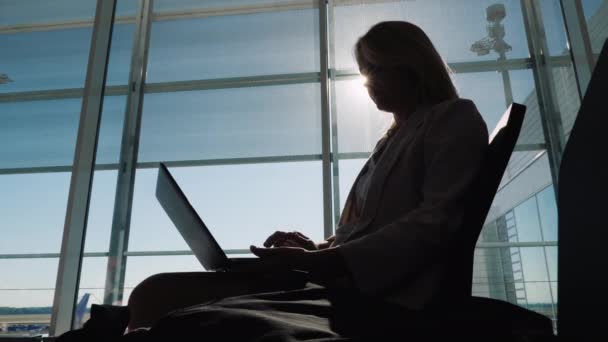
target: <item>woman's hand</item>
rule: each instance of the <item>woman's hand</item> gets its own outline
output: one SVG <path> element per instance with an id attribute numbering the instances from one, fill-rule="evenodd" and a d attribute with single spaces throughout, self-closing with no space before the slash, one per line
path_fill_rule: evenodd
<path id="1" fill-rule="evenodd" d="M 264 242 L 264 246 L 268 248 L 273 247 L 287 247 L 300 248 L 304 250 L 310 251 L 317 250 L 318 246 L 309 238 L 303 234 L 299 232 L 290 232 L 276 231 Z"/>

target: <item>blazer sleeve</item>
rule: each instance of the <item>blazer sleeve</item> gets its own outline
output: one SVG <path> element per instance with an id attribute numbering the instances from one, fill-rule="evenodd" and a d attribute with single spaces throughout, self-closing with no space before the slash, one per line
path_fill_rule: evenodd
<path id="1" fill-rule="evenodd" d="M 437 108 L 430 119 L 424 138 L 424 162 L 425 174 L 422 186 L 422 200 L 419 206 L 389 224 L 374 232 L 343 244 L 340 249 L 355 284 L 363 293 L 373 294 L 383 292 L 408 277 L 421 270 L 448 247 L 461 223 L 464 212 L 463 197 L 476 175 L 488 144 L 488 132 L 485 124 L 472 101 L 459 99 Z"/>

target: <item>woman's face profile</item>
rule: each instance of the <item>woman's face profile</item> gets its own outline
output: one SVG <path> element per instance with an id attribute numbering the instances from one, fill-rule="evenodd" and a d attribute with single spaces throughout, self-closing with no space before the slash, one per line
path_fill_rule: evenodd
<path id="1" fill-rule="evenodd" d="M 414 93 L 415 92 L 414 85 L 415 83 L 410 74 L 399 68 L 375 68 L 372 70 L 361 71 L 366 80 L 364 84 L 372 100 L 376 105 L 379 110 L 393 113 L 397 113 L 406 111 L 413 105 Z"/>

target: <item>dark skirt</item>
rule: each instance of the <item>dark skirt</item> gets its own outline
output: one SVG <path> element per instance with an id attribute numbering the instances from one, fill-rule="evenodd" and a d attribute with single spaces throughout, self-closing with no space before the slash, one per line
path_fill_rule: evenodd
<path id="1" fill-rule="evenodd" d="M 404 319 L 408 319 L 411 327 L 413 314 L 402 308 L 365 297 L 352 290 L 331 290 L 321 286 L 310 284 L 302 289 L 231 297 L 174 311 L 163 318 L 147 332 L 148 336 L 158 340 L 191 341 L 185 337 L 200 337 L 196 341 L 319 341 L 378 341 L 404 333 Z"/>

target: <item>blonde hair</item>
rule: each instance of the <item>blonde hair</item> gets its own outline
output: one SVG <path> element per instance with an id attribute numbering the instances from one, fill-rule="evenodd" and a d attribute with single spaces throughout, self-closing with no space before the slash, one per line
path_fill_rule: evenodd
<path id="1" fill-rule="evenodd" d="M 414 94 L 415 107 L 422 105 L 432 105 L 445 101 L 458 98 L 458 94 L 450 76 L 451 71 L 443 60 L 426 34 L 417 26 L 411 23 L 403 21 L 385 21 L 375 25 L 365 34 L 359 38 L 354 48 L 354 54 L 360 70 L 363 75 L 373 72 L 378 69 L 389 68 L 401 73 L 411 81 Z M 394 122 L 389 131 L 394 130 Z"/>

